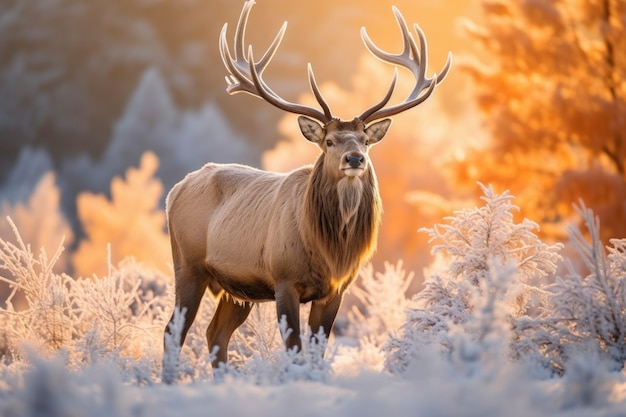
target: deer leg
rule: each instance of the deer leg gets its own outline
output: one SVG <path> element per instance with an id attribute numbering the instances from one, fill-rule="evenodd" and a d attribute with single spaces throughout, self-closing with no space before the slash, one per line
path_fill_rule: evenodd
<path id="1" fill-rule="evenodd" d="M 184 324 L 178 345 L 180 347 L 184 342 L 189 329 L 194 321 L 207 286 L 207 277 L 204 271 L 195 268 L 184 266 L 176 268 L 175 301 L 175 307 L 182 312 L 184 309 Z M 173 313 L 165 330 L 165 334 L 171 334 L 170 326 L 174 320 L 174 315 Z M 164 349 L 167 350 L 167 345 Z"/>
<path id="2" fill-rule="evenodd" d="M 284 316 L 287 324 L 288 334 L 284 341 L 287 349 L 295 347 L 298 352 L 301 348 L 299 314 L 299 297 L 295 289 L 289 285 L 277 285 L 275 294 L 276 302 L 277 316 L 279 324 Z"/>
<path id="3" fill-rule="evenodd" d="M 220 363 L 227 363 L 228 345 L 233 332 L 242 324 L 244 323 L 252 308 L 252 303 L 247 302 L 243 303 L 233 300 L 233 298 L 227 294 L 223 294 L 220 300 L 213 317 L 207 329 L 206 333 L 207 343 L 211 352 L 216 345 L 218 348 L 215 359 L 212 364 L 213 369 L 217 369 Z"/>
<path id="4" fill-rule="evenodd" d="M 336 296 L 324 303 L 313 301 L 312 304 L 308 323 L 311 329 L 312 337 L 318 333 L 321 328 L 324 333 L 328 341 L 337 314 L 342 302 L 343 294 L 337 294 Z"/>

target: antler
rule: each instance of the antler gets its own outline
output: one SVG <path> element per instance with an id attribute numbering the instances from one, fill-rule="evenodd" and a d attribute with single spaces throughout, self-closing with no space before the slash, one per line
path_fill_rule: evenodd
<path id="1" fill-rule="evenodd" d="M 321 111 L 315 108 L 290 102 L 285 100 L 272 91 L 262 78 L 262 74 L 273 57 L 283 38 L 287 27 L 287 21 L 283 24 L 267 51 L 258 62 L 254 62 L 252 47 L 248 47 L 247 60 L 244 55 L 245 44 L 244 36 L 250 11 L 256 1 L 250 0 L 245 2 L 236 28 L 234 46 L 235 56 L 232 56 L 228 47 L 226 38 L 227 24 L 223 26 L 220 36 L 219 46 L 222 59 L 229 73 L 226 77 L 227 91 L 231 95 L 239 92 L 245 92 L 260 98 L 285 111 L 311 117 L 325 124 L 333 119 L 329 107 L 322 97 L 316 82 L 311 65 L 308 65 L 308 75 L 310 87 L 322 109 Z"/>
<path id="2" fill-rule="evenodd" d="M 361 28 L 361 37 L 367 49 L 375 56 L 384 62 L 404 67 L 410 70 L 414 75 L 416 82 L 415 86 L 409 95 L 403 102 L 390 107 L 384 108 L 390 99 L 395 87 L 397 79 L 397 66 L 390 86 L 384 98 L 378 103 L 368 109 L 358 117 L 365 123 L 384 118 L 397 114 L 418 105 L 427 99 L 432 93 L 437 84 L 443 81 L 449 70 L 451 63 L 451 53 L 448 54 L 447 60 L 439 75 L 435 74 L 430 78 L 425 77 L 427 62 L 427 45 L 424 33 L 418 25 L 414 23 L 414 28 L 419 40 L 419 48 L 411 34 L 404 18 L 399 10 L 393 5 L 393 12 L 403 37 L 403 51 L 399 54 L 391 54 L 384 51 L 375 45 L 368 36 L 365 28 Z"/>

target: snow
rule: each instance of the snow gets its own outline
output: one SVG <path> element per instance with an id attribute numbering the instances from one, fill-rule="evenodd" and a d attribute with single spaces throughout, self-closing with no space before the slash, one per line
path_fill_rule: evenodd
<path id="1" fill-rule="evenodd" d="M 596 372 L 595 379 L 596 388 L 581 393 L 581 386 L 574 381 L 532 381 L 518 367 L 506 368 L 493 380 L 471 379 L 451 376 L 446 366 L 438 360 L 420 362 L 409 375 L 401 376 L 369 372 L 349 377 L 336 374 L 329 381 L 321 382 L 300 380 L 278 385 L 261 385 L 234 377 L 219 383 L 208 381 L 173 385 L 157 384 L 142 387 L 122 383 L 109 364 L 103 363 L 86 368 L 77 373 L 68 373 L 59 359 L 48 361 L 37 360 L 34 368 L 24 378 L 24 385 L 2 393 L 0 397 L 0 413 L 4 416 L 125 416 L 167 416 L 246 415 L 279 417 L 292 415 L 307 416 L 467 416 L 623 416 L 626 411 L 624 397 L 626 385 L 623 377 L 603 371 Z"/>

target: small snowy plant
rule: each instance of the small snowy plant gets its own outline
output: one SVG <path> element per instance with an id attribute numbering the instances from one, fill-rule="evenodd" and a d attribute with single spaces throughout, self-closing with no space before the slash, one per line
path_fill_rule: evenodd
<path id="1" fill-rule="evenodd" d="M 120 263 L 120 267 L 114 267 L 109 260 L 107 276 L 76 280 L 68 275 L 53 272 L 55 264 L 64 249 L 62 243 L 51 258 L 42 247 L 37 257 L 23 240 L 13 222 L 8 219 L 15 235 L 15 243 L 0 238 L 0 280 L 9 285 L 11 291 L 0 307 L 0 333 L 5 335 L 0 353 L 7 360 L 25 360 L 24 348 L 26 344 L 39 353 L 53 354 L 62 351 L 69 366 L 75 368 L 107 358 L 114 360 L 126 379 L 146 382 L 153 377 L 157 368 L 154 358 L 160 354 L 153 348 L 156 340 L 161 341 L 163 326 L 159 323 L 164 321 L 162 308 L 157 303 L 161 297 L 158 292 L 163 285 L 163 276 L 140 266 L 128 259 Z"/>
<path id="2" fill-rule="evenodd" d="M 445 219 L 450 223 L 420 230 L 430 235 L 430 242 L 439 241 L 432 249 L 433 254 L 440 256 L 438 263 L 445 266 L 440 271 L 426 277 L 424 290 L 415 296 L 407 314 L 407 320 L 398 335 L 390 339 L 386 347 L 387 352 L 386 367 L 393 372 L 403 372 L 423 348 L 435 348 L 454 358 L 467 362 L 476 361 L 481 355 L 481 349 L 490 349 L 494 346 L 488 342 L 495 332 L 509 331 L 518 317 L 528 314 L 531 300 L 534 294 L 540 299 L 544 292 L 531 284 L 536 280 L 554 273 L 559 258 L 558 251 L 562 245 L 546 245 L 533 232 L 539 228 L 535 222 L 525 219 L 520 223 L 515 223 L 512 211 L 520 209 L 511 202 L 515 198 L 506 191 L 498 196 L 491 187 L 486 187 L 482 185 L 484 206 L 455 212 L 454 216 Z"/>
<path id="3" fill-rule="evenodd" d="M 334 354 L 334 349 L 327 349 L 327 339 L 322 329 L 317 334 L 311 334 L 310 327 L 301 336 L 302 348 L 299 352 L 292 348 L 287 350 L 281 347 L 273 351 L 270 357 L 262 358 L 254 355 L 253 360 L 247 362 L 242 372 L 253 379 L 257 385 L 278 385 L 301 380 L 322 382 L 326 381 L 331 371 L 331 365 Z M 278 326 L 283 339 L 287 337 L 292 330 L 288 328 L 284 314 Z"/>
<path id="4" fill-rule="evenodd" d="M 162 373 L 162 383 L 171 384 L 179 379 L 180 343 L 180 337 L 181 337 L 184 325 L 184 320 L 186 312 L 186 308 L 180 309 L 176 307 L 173 314 L 174 319 L 168 326 L 169 334 L 167 331 L 164 336 L 165 352 L 163 356 Z"/>
<path id="5" fill-rule="evenodd" d="M 54 267 L 64 249 L 61 242 L 53 256 L 49 258 L 43 247 L 36 257 L 29 244 L 25 244 L 12 219 L 6 218 L 15 235 L 15 243 L 0 238 L 0 280 L 9 285 L 11 291 L 0 309 L 2 323 L 0 327 L 7 336 L 7 346 L 3 346 L 4 353 L 22 351 L 21 343 L 26 342 L 44 349 L 58 349 L 65 346 L 76 337 L 74 323 L 78 321 L 79 311 L 69 294 L 74 282 L 70 276 L 53 272 Z M 20 300 L 14 304 L 15 299 Z"/>
<path id="6" fill-rule="evenodd" d="M 414 277 L 414 272 L 407 272 L 403 267 L 402 261 L 398 261 L 395 265 L 387 262 L 384 265 L 384 272 L 375 272 L 373 265 L 369 264 L 360 270 L 358 282 L 350 290 L 350 295 L 355 297 L 359 303 L 353 305 L 347 315 L 347 321 L 342 332 L 345 341 L 352 339 L 352 342 L 343 343 L 338 346 L 337 359 L 333 366 L 345 373 L 355 373 L 365 369 L 378 372 L 384 368 L 385 355 L 383 348 L 389 339 L 391 333 L 400 328 L 406 319 L 406 310 L 409 306 L 411 300 L 405 295 Z"/>
<path id="7" fill-rule="evenodd" d="M 305 320 L 308 315 L 309 306 L 305 305 L 301 306 L 301 327 L 306 330 L 301 336 L 302 348 L 299 352 L 294 349 L 285 350 L 283 341 L 293 331 L 287 327 L 285 316 L 277 323 L 275 306 L 270 303 L 259 303 L 254 305 L 250 315 L 244 324 L 234 333 L 229 354 L 229 363 L 219 371 L 242 376 L 260 385 L 266 384 L 277 385 L 299 380 L 325 381 L 331 370 L 331 365 L 334 354 L 332 348 L 326 349 L 328 342 L 323 332 L 312 334 Z M 218 374 L 218 380 L 222 377 Z"/>
<path id="8" fill-rule="evenodd" d="M 414 277 L 414 273 L 406 271 L 403 267 L 402 261 L 398 261 L 395 265 L 385 262 L 383 272 L 375 272 L 371 262 L 360 271 L 358 283 L 350 289 L 350 294 L 354 295 L 361 303 L 362 307 L 354 305 L 348 315 L 350 322 L 349 332 L 359 339 L 366 338 L 379 344 L 386 342 L 389 337 L 389 332 L 397 329 L 404 323 L 406 315 L 405 311 L 409 304 L 406 293 Z"/>
<path id="9" fill-rule="evenodd" d="M 578 227 L 570 227 L 569 232 L 572 244 L 579 256 L 582 266 L 566 261 L 567 271 L 566 277 L 559 277 L 553 285 L 548 288 L 548 303 L 541 316 L 535 319 L 527 319 L 519 323 L 519 332 L 522 336 L 519 343 L 525 356 L 530 360 L 535 360 L 552 373 L 567 374 L 569 360 L 584 355 L 598 358 L 614 370 L 622 369 L 626 360 L 626 239 L 610 239 L 611 246 L 603 247 L 600 238 L 600 227 L 598 218 L 581 203 L 576 209 L 583 219 L 588 231 L 588 239 Z"/>

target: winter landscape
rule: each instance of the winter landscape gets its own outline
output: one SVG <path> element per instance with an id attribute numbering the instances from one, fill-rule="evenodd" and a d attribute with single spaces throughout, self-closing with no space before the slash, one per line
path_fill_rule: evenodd
<path id="1" fill-rule="evenodd" d="M 512 216 L 517 207 L 509 193 L 498 194 L 484 186 L 483 206 L 456 212 L 446 223 L 422 231 L 431 237 L 438 260 L 427 275 L 423 290 L 408 299 L 405 293 L 413 276 L 402 268 L 402 264 L 387 264 L 382 272 L 369 267 L 361 272 L 359 288 L 353 293 L 363 304 L 350 310 L 322 360 L 321 352 L 327 342 L 323 337 L 305 337 L 302 352 L 284 351 L 274 309 L 268 304 L 257 305 L 243 327 L 235 334 L 229 363 L 212 374 L 203 331 L 215 305 L 206 302 L 179 358 L 164 358 L 165 362 L 173 360 L 174 384 L 161 383 L 162 332 L 171 302 L 170 279 L 130 261 L 109 269 L 106 276 L 82 280 L 51 272 L 59 254 L 32 253 L 15 228 L 17 244 L 1 241 L 1 265 L 13 278 L 13 290 L 3 311 L 4 357 L 0 403 L 3 416 L 110 416 L 238 414 L 287 415 L 295 411 L 307 415 L 380 415 L 391 411 L 396 415 L 506 415 L 621 416 L 626 412 L 626 383 L 623 370 L 626 353 L 625 280 L 626 274 L 626 239 L 615 239 L 604 249 L 600 243 L 597 219 L 583 205 L 578 208 L 588 230 L 570 229 L 576 252 L 574 260 L 561 258 L 562 244 L 547 245 L 536 237 L 537 224 L 526 219 L 516 224 Z M 20 293 L 27 301 L 26 309 L 15 309 L 11 300 Z M 532 284 L 556 273 L 556 282 L 547 287 Z"/>
<path id="2" fill-rule="evenodd" d="M 330 338 L 303 331 L 301 352 L 284 350 L 285 323 L 277 320 L 274 303 L 257 304 L 230 342 L 229 363 L 213 371 L 205 331 L 218 302 L 207 293 L 180 353 L 163 354 L 164 331 L 174 307 L 174 276 L 164 206 L 165 196 L 174 183 L 206 162 L 238 162 L 273 171 L 287 171 L 314 161 L 318 151 L 300 135 L 295 118 L 242 95 L 228 97 L 216 39 L 224 21 L 234 26 L 242 4 L 225 1 L 118 0 L 91 4 L 76 0 L 38 0 L 0 4 L 0 416 L 191 416 L 217 415 L 294 416 L 626 416 L 626 77 L 626 1 L 497 1 L 395 2 L 409 21 L 421 24 L 429 40 L 429 74 L 441 68 L 449 49 L 455 58 L 451 73 L 425 104 L 395 118 L 387 138 L 371 152 L 385 209 L 376 253 L 351 286 Z M 383 96 L 394 69 L 369 57 L 358 36 L 361 24 L 390 51 L 401 46 L 389 2 L 325 1 L 292 10 L 278 0 L 259 0 L 251 18 L 251 44 L 268 45 L 284 19 L 291 25 L 266 77 L 285 96 L 313 104 L 305 82 L 306 60 L 312 60 L 323 93 L 344 118 Z M 400 73 L 398 101 L 412 82 L 408 74 Z M 355 36 L 339 40 L 338 27 Z M 301 306 L 303 329 L 310 304 Z M 310 32 L 297 32 L 312 17 Z M 180 332 L 181 314 L 170 330 Z"/>

